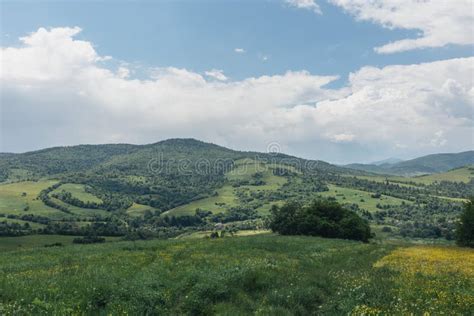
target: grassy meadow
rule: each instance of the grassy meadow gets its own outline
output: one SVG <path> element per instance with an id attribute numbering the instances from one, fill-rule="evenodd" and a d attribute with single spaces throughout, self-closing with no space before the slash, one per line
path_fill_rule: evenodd
<path id="1" fill-rule="evenodd" d="M 56 235 L 25 235 L 27 236 L 11 237 L 0 237 L 0 251 L 8 251 L 43 247 L 54 244 L 59 243 L 65 246 L 73 244 L 73 239 L 78 236 Z M 115 237 L 106 237 L 106 241 L 112 241 L 120 239 Z"/>
<path id="2" fill-rule="evenodd" d="M 32 214 L 50 217 L 52 218 L 65 216 L 66 214 L 56 209 L 44 205 L 42 201 L 37 198 L 40 191 L 58 182 L 57 181 L 49 180 L 35 182 L 31 181 L 27 181 L 5 184 L 0 184 L 0 213 L 5 214 L 12 214 L 17 215 Z"/>
<path id="3" fill-rule="evenodd" d="M 0 315 L 27 314 L 204 314 L 242 315 L 247 314 L 272 315 L 348 315 L 424 314 L 452 314 L 467 315 L 474 306 L 474 250 L 453 247 L 368 244 L 350 241 L 312 237 L 287 237 L 270 234 L 242 237 L 229 237 L 217 239 L 200 238 L 130 242 L 117 242 L 95 245 L 75 245 L 62 247 L 26 249 L 0 252 Z"/>
<path id="4" fill-rule="evenodd" d="M 351 204 L 358 204 L 360 208 L 370 211 L 376 211 L 377 209 L 376 204 L 386 205 L 399 205 L 403 203 L 411 203 L 410 201 L 389 196 L 383 195 L 379 198 L 374 198 L 370 196 L 374 193 L 355 189 L 346 188 L 330 184 L 328 186 L 329 191 L 323 192 L 318 194 L 324 197 L 334 197 L 339 203 L 344 204 L 348 203 Z"/>
<path id="5" fill-rule="evenodd" d="M 226 174 L 226 179 L 232 181 L 249 181 L 257 172 L 262 174 L 262 180 L 266 184 L 257 186 L 247 185 L 238 186 L 240 190 L 247 190 L 248 192 L 271 191 L 276 191 L 288 181 L 285 177 L 277 176 L 273 174 L 272 169 L 275 166 L 248 159 L 236 160 L 236 167 Z M 217 195 L 195 201 L 172 209 L 163 213 L 163 215 L 173 216 L 194 215 L 197 208 L 217 213 L 224 212 L 226 207 L 233 207 L 239 205 L 236 193 L 237 189 L 230 184 L 226 184 L 216 191 Z M 259 208 L 258 212 L 265 215 L 271 207 L 270 203 Z"/>

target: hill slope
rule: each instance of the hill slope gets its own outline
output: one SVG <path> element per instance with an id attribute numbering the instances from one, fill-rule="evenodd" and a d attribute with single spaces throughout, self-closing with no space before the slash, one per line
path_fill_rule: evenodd
<path id="1" fill-rule="evenodd" d="M 386 164 L 350 164 L 345 166 L 345 167 L 364 171 L 385 174 L 408 176 L 437 173 L 464 166 L 474 164 L 474 151 L 465 151 L 467 152 L 455 153 L 450 153 L 434 154 L 396 163 Z"/>

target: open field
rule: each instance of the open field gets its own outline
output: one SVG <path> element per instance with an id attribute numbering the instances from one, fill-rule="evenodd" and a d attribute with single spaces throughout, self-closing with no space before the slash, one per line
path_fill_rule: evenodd
<path id="1" fill-rule="evenodd" d="M 443 173 L 435 174 L 411 178 L 413 181 L 421 183 L 428 184 L 432 183 L 436 181 L 440 182 L 441 181 L 462 182 L 467 183 L 474 178 L 474 166 L 468 166 L 460 168 L 454 169 Z"/>
<path id="2" fill-rule="evenodd" d="M 64 206 L 68 208 L 72 215 L 67 214 L 63 214 L 67 216 L 64 217 L 70 217 L 74 215 L 74 216 L 83 218 L 86 217 L 91 217 L 95 215 L 103 216 L 107 216 L 111 214 L 110 213 L 104 210 L 98 209 L 92 209 L 82 208 L 72 205 L 71 205 L 53 197 L 49 198 L 56 203 L 56 204 Z"/>
<path id="3" fill-rule="evenodd" d="M 97 245 L 79 245 L 50 248 L 25 249 L 0 253 L 0 265 L 4 273 L 0 274 L 0 310 L 7 315 L 21 312 L 32 314 L 46 313 L 51 314 L 80 313 L 111 314 L 233 314 L 306 314 L 316 312 L 325 315 L 382 315 L 402 311 L 406 314 L 468 314 L 474 305 L 474 266 L 474 250 L 454 247 L 426 246 L 396 246 L 385 244 L 365 244 L 357 242 L 313 237 L 287 237 L 267 234 L 257 236 L 211 239 L 201 238 L 109 243 Z"/>
<path id="4" fill-rule="evenodd" d="M 227 237 L 234 237 L 251 236 L 271 233 L 271 231 L 269 230 L 240 230 L 235 233 L 231 235 L 227 233 Z M 212 232 L 213 231 L 196 231 L 198 232 L 187 233 L 176 237 L 176 239 L 194 239 L 205 238 L 209 237 Z"/>
<path id="5" fill-rule="evenodd" d="M 0 251 L 8 251 L 23 249 L 42 247 L 56 243 L 60 243 L 64 245 L 73 245 L 72 240 L 78 236 L 54 235 L 27 235 L 29 236 L 11 237 L 0 237 Z M 117 240 L 120 238 L 114 237 L 106 237 L 106 240 L 109 241 Z"/>
<path id="6" fill-rule="evenodd" d="M 392 307 L 402 314 L 431 314 L 435 315 L 460 313 L 466 315 L 474 310 L 474 249 L 440 246 L 415 246 L 406 248 L 400 248 L 375 263 L 374 268 L 385 268 L 398 272 L 393 276 L 395 293 L 398 298 Z M 416 296 L 416 304 L 412 304 Z"/>
<path id="7" fill-rule="evenodd" d="M 352 204 L 358 204 L 360 208 L 365 209 L 369 211 L 376 211 L 377 209 L 376 204 L 386 205 L 399 205 L 403 202 L 407 203 L 411 203 L 410 201 L 396 198 L 394 197 L 383 195 L 379 198 L 371 198 L 372 193 L 360 190 L 352 189 L 341 187 L 335 185 L 329 184 L 329 191 L 318 193 L 324 197 L 335 197 L 337 201 L 343 204 L 347 203 Z"/>
<path id="8" fill-rule="evenodd" d="M 241 190 L 247 190 L 252 192 L 265 191 L 276 191 L 287 182 L 287 178 L 274 175 L 270 166 L 262 163 L 247 159 L 238 161 L 235 168 L 226 174 L 226 178 L 231 181 L 249 181 L 257 172 L 262 175 L 261 180 L 266 183 L 262 185 L 242 185 L 237 188 Z M 194 215 L 197 208 L 215 213 L 224 212 L 226 207 L 238 206 L 238 199 L 236 193 L 237 189 L 228 183 L 216 191 L 217 195 L 195 201 L 172 209 L 162 214 L 170 216 Z M 268 204 L 258 209 L 260 213 L 268 213 L 268 209 L 272 206 Z"/>
<path id="9" fill-rule="evenodd" d="M 63 190 L 71 193 L 72 197 L 76 198 L 84 202 L 88 202 L 101 203 L 102 201 L 101 199 L 90 193 L 86 192 L 85 186 L 81 184 L 69 183 L 65 183 L 67 184 L 63 184 L 52 192 L 53 193 L 57 193 Z"/>
<path id="10" fill-rule="evenodd" d="M 47 180 L 35 182 L 29 181 L 6 184 L 0 184 L 0 213 L 8 215 L 8 214 L 21 215 L 29 214 L 45 216 L 54 219 L 67 217 L 67 214 L 53 208 L 44 205 L 42 201 L 36 198 L 40 192 L 40 191 L 56 183 L 58 181 Z"/>
<path id="11" fill-rule="evenodd" d="M 417 184 L 430 184 L 434 182 L 448 181 L 455 182 L 461 182 L 468 183 L 474 176 L 474 166 L 466 166 L 461 168 L 457 168 L 446 172 L 422 176 L 410 177 L 396 176 L 386 175 L 388 176 L 378 175 L 357 176 L 357 178 L 383 183 L 387 181 L 394 184 L 398 184 L 402 186 L 414 186 L 408 182 L 413 182 Z"/>
<path id="12" fill-rule="evenodd" d="M 45 225 L 38 223 L 28 221 L 19 219 L 16 219 L 4 217 L 0 217 L 0 223 L 4 222 L 11 223 L 16 223 L 22 225 L 26 224 L 30 225 L 31 228 L 36 229 L 44 227 Z"/>
<path id="13" fill-rule="evenodd" d="M 154 208 L 150 206 L 146 205 L 139 204 L 137 203 L 133 203 L 126 211 L 126 212 L 128 215 L 133 217 L 142 216 L 144 215 L 146 211 L 150 210 L 154 210 Z"/>
<path id="14" fill-rule="evenodd" d="M 163 213 L 163 215 L 173 216 L 194 215 L 197 208 L 198 208 L 216 213 L 222 212 L 224 209 L 220 204 L 224 202 L 226 206 L 232 206 L 237 205 L 236 202 L 237 197 L 235 196 L 233 187 L 229 185 L 225 185 L 225 186 L 217 190 L 217 195 L 203 199 L 198 200 L 170 210 Z"/>

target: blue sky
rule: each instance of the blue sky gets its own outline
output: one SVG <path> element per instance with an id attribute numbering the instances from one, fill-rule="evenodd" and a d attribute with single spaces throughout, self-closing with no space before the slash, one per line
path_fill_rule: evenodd
<path id="1" fill-rule="evenodd" d="M 341 76 L 340 86 L 348 74 L 366 65 L 383 66 L 393 64 L 409 64 L 472 55 L 472 47 L 450 45 L 441 49 L 428 49 L 389 55 L 376 54 L 372 48 L 387 42 L 416 35 L 417 30 L 389 30 L 371 22 L 359 22 L 336 6 L 321 1 L 319 5 L 324 14 L 319 15 L 310 10 L 304 10 L 292 7 L 281 1 L 214 1 L 121 1 L 117 3 L 110 1 L 26 1 L 2 2 L 2 21 L 3 45 L 16 44 L 18 38 L 41 27 L 79 26 L 83 29 L 78 38 L 86 39 L 94 43 L 98 52 L 103 55 L 110 55 L 117 59 L 146 66 L 163 67 L 171 66 L 201 72 L 213 68 L 224 70 L 228 77 L 238 80 L 253 76 L 279 74 L 289 70 L 307 70 L 313 73 Z M 244 48 L 246 54 L 235 54 L 234 48 Z M 265 55 L 268 59 L 263 61 Z"/>
<path id="2" fill-rule="evenodd" d="M 33 34 L 41 28 L 48 30 L 78 27 L 82 30 L 69 36 L 75 40 L 87 42 L 101 59 L 82 67 L 94 67 L 118 73 L 117 67 L 126 68 L 126 84 L 133 84 L 133 79 L 150 80 L 150 74 L 161 68 L 161 81 L 166 68 L 166 81 L 173 76 L 177 93 L 186 94 L 188 85 L 183 83 L 192 75 L 201 76 L 208 81 L 202 90 L 211 89 L 219 97 L 235 83 L 243 84 L 250 78 L 271 77 L 285 88 L 306 87 L 298 96 L 283 96 L 273 101 L 275 108 L 262 106 L 262 110 L 283 121 L 256 129 L 260 122 L 228 121 L 226 125 L 233 126 L 234 130 L 207 130 L 203 127 L 211 117 L 206 117 L 192 130 L 187 126 L 179 130 L 158 128 L 146 130 L 131 129 L 128 133 L 116 131 L 119 121 L 109 130 L 100 132 L 114 137 L 97 137 L 78 133 L 58 138 L 34 117 L 29 117 L 32 132 L 42 135 L 42 141 L 29 141 L 16 133 L 13 125 L 20 113 L 13 109 L 26 105 L 27 101 L 18 99 L 9 89 L 2 94 L 3 125 L 1 151 L 24 151 L 49 146 L 88 142 L 117 141 L 149 142 L 167 137 L 189 136 L 216 142 L 233 148 L 265 150 L 265 143 L 279 141 L 282 149 L 292 154 L 338 162 L 367 161 L 394 156 L 405 158 L 440 151 L 454 151 L 472 148 L 472 130 L 465 126 L 472 117 L 472 100 L 469 95 L 472 82 L 465 75 L 442 73 L 430 88 L 434 90 L 451 84 L 445 80 L 452 79 L 464 89 L 466 108 L 454 111 L 467 113 L 467 117 L 454 117 L 453 126 L 441 127 L 442 116 L 454 110 L 434 114 L 424 108 L 416 111 L 420 116 L 433 114 L 436 121 L 426 120 L 430 130 L 421 131 L 418 143 L 405 144 L 389 137 L 369 137 L 362 126 L 343 126 L 343 116 L 323 109 L 329 101 L 338 101 L 330 108 L 354 107 L 356 94 L 371 87 L 364 76 L 376 76 L 381 82 L 388 79 L 383 75 L 391 65 L 405 65 L 407 70 L 419 65 L 464 58 L 462 62 L 470 64 L 473 53 L 472 37 L 472 14 L 455 4 L 448 11 L 434 2 L 427 1 L 425 15 L 446 14 L 448 25 L 431 25 L 430 18 L 413 20 L 407 7 L 411 3 L 366 17 L 371 8 L 362 1 L 339 0 L 323 1 L 299 0 L 243 1 L 113 1 L 1 1 L 1 47 L 19 49 L 14 53 L 21 57 L 20 50 L 26 46 L 18 38 Z M 422 37 L 424 31 L 433 35 L 424 47 L 400 49 L 387 53 L 376 52 L 375 48 L 397 41 Z M 398 87 L 397 95 L 412 93 L 410 73 L 400 70 L 406 85 Z M 235 129 L 249 131 L 258 129 L 258 141 L 250 142 L 246 133 L 236 137 Z M 167 99 L 154 105 L 156 111 L 181 107 Z M 468 35 L 448 37 L 442 30 L 450 31 L 450 26 L 454 31 L 463 26 Z M 293 121 L 304 122 L 311 120 L 305 132 L 295 131 Z M 216 72 L 223 75 L 226 86 L 216 87 L 212 81 Z M 296 136 L 293 141 L 276 133 L 283 126 Z M 222 108 L 239 101 L 223 99 L 212 106 Z M 338 80 L 315 84 L 319 77 L 338 76 Z M 88 102 L 92 104 L 88 110 L 100 108 L 104 113 L 102 100 Z M 248 98 L 244 90 L 228 94 L 230 99 L 243 92 L 236 100 Z M 471 133 L 464 142 L 451 140 L 466 132 Z M 300 78 L 285 75 L 288 71 L 307 73 Z M 370 66 L 380 70 L 375 74 L 360 71 Z M 349 73 L 359 74 L 357 82 L 348 82 Z M 69 124 L 67 119 L 58 116 L 55 121 L 64 126 Z M 431 96 L 425 95 L 420 102 L 433 104 Z M 53 96 L 42 85 L 43 97 L 47 99 Z M 252 111 L 252 105 L 244 102 L 240 106 L 247 111 Z M 274 92 L 265 88 L 254 88 L 261 94 Z M 322 119 L 324 115 L 331 115 L 331 128 L 326 126 L 328 119 Z M 320 13 L 303 5 L 309 4 L 319 7 Z M 390 0 L 380 0 L 381 6 L 392 5 Z M 459 66 L 440 67 L 447 72 Z M 426 91 L 422 78 L 419 91 Z M 302 106 L 318 109 L 316 114 Z M 389 13 L 397 10 L 401 13 L 394 17 Z M 60 67 L 80 67 L 67 63 Z M 186 70 L 178 74 L 170 68 Z M 363 119 L 371 117 L 371 113 L 364 113 Z M 386 115 L 392 115 L 389 103 Z M 261 112 L 255 112 L 254 117 L 262 117 Z M 123 115 L 116 109 L 113 116 Z M 120 109 L 133 107 L 133 102 Z M 398 121 L 390 121 L 394 129 Z M 468 24 L 458 26 L 460 20 Z M 237 47 L 245 51 L 238 54 Z M 420 9 L 414 5 L 412 12 Z M 80 103 L 75 108 L 86 106 Z M 155 98 L 161 100 L 162 93 Z"/>

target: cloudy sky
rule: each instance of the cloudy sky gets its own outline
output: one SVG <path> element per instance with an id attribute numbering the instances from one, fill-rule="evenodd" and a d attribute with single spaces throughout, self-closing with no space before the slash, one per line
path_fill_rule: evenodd
<path id="1" fill-rule="evenodd" d="M 1 1 L 0 37 L 1 41 L 0 67 L 0 152 L 23 152 L 52 146 L 91 143 L 150 143 L 169 138 L 192 137 L 236 149 L 264 151 L 275 144 L 284 152 L 303 157 L 339 163 L 372 161 L 390 157 L 407 158 L 438 152 L 456 152 L 474 149 L 474 8 L 471 0 L 289 0 L 117 1 Z"/>

